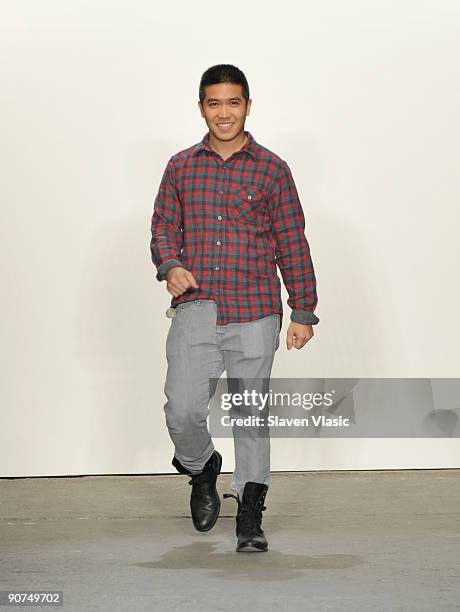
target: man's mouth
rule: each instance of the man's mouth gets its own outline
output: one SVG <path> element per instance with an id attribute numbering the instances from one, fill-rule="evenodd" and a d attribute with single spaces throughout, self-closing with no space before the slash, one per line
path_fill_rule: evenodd
<path id="1" fill-rule="evenodd" d="M 226 130 L 230 128 L 233 124 L 233 122 L 219 122 L 217 124 L 220 129 Z"/>

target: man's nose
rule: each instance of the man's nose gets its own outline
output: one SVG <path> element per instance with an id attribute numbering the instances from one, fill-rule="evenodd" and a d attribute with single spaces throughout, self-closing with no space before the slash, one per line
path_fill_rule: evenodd
<path id="1" fill-rule="evenodd" d="M 219 114 L 219 118 L 222 119 L 226 119 L 230 118 L 231 114 L 229 110 L 229 109 L 224 106 L 225 107 L 222 107 Z"/>

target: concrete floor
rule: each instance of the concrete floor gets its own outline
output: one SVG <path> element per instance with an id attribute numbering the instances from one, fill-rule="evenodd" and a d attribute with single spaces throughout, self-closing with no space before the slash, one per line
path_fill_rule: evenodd
<path id="1" fill-rule="evenodd" d="M 275 473 L 267 496 L 263 524 L 271 549 L 265 553 L 236 553 L 234 532 L 236 503 L 233 499 L 222 500 L 222 512 L 216 525 L 208 534 L 194 531 L 188 511 L 190 488 L 187 477 L 181 475 L 159 476 L 20 479 L 0 481 L 0 590 L 64 590 L 64 610 L 159 610 L 163 611 L 296 610 L 392 610 L 435 611 L 460 609 L 460 505 L 459 470 L 406 470 L 402 471 Z M 229 492 L 230 475 L 219 476 L 219 493 Z"/>

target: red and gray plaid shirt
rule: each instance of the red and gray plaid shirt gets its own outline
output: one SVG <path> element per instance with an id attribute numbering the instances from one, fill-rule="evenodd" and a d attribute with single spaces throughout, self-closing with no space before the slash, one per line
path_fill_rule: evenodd
<path id="1" fill-rule="evenodd" d="M 209 133 L 198 143 L 173 155 L 167 163 L 155 201 L 151 225 L 151 258 L 157 269 L 157 280 L 163 281 L 169 268 L 179 265 L 192 272 L 199 285 L 198 289 L 190 288 L 176 298 L 172 296 L 171 307 L 175 308 L 179 303 L 197 299 L 214 299 L 217 304 L 217 325 L 254 320 L 278 312 L 282 323 L 281 286 L 276 267 L 280 269 L 289 298 L 287 302 L 291 309 L 291 321 L 314 325 L 320 321 L 314 313 L 317 302 L 316 281 L 308 243 L 304 233 L 305 219 L 294 181 L 287 163 L 271 151 L 256 142 L 248 131 L 245 145 L 225 160 L 209 146 Z"/>

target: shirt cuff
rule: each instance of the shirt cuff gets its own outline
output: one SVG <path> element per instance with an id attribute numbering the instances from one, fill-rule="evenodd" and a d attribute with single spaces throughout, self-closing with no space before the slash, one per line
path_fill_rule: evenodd
<path id="1" fill-rule="evenodd" d="M 157 280 L 160 281 L 165 280 L 167 276 L 167 272 L 174 267 L 180 266 L 186 269 L 184 265 L 179 260 L 171 259 L 166 261 L 158 267 L 158 272 L 156 276 Z"/>
<path id="2" fill-rule="evenodd" d="M 291 311 L 290 320 L 294 322 L 306 325 L 306 324 L 311 325 L 316 325 L 320 320 L 314 313 L 300 309 L 296 309 Z"/>

